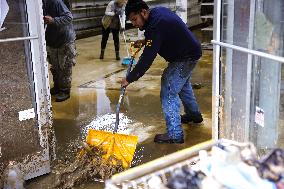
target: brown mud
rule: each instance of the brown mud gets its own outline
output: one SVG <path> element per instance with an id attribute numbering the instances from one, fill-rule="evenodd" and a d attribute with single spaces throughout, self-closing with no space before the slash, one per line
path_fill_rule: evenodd
<path id="1" fill-rule="evenodd" d="M 113 175 L 117 173 L 121 172 L 125 170 L 123 167 L 121 162 L 114 157 L 110 157 L 106 162 L 102 157 L 105 153 L 94 147 L 90 148 L 84 147 L 78 150 L 78 155 L 73 162 L 58 163 L 55 169 L 55 182 L 53 187 L 57 189 L 66 189 L 71 188 L 75 186 L 81 185 L 83 183 L 91 181 L 104 180 L 109 178 Z M 118 163 L 116 165 L 112 164 L 113 160 Z"/>

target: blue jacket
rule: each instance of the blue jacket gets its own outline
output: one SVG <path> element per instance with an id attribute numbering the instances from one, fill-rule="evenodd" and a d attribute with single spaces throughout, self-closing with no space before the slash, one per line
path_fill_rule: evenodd
<path id="1" fill-rule="evenodd" d="M 157 7 L 150 10 L 149 18 L 144 26 L 145 34 L 144 32 L 146 42 L 144 50 L 137 64 L 133 70 L 129 74 L 126 79 L 130 83 L 137 80 L 144 75 L 147 70 L 149 69 L 158 53 L 161 56 L 170 63 L 173 62 L 185 60 L 190 58 L 194 60 L 198 60 L 202 54 L 201 46 L 198 40 L 194 36 L 185 23 L 175 14 L 170 10 L 166 8 L 162 7 Z"/>
<path id="2" fill-rule="evenodd" d="M 46 30 L 45 36 L 47 45 L 53 48 L 59 48 L 66 44 L 75 40 L 76 36 L 73 26 L 72 21 L 73 17 L 71 13 L 67 7 L 62 0 L 48 0 L 44 1 L 44 15 L 48 15 L 54 18 L 54 23 L 52 24 L 48 24 Z"/>

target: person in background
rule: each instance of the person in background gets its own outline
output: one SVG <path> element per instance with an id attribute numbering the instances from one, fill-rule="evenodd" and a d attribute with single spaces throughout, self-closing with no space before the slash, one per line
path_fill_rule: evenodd
<path id="1" fill-rule="evenodd" d="M 106 8 L 105 14 L 102 19 L 102 33 L 101 48 L 100 59 L 104 59 L 104 56 L 105 50 L 110 32 L 112 32 L 114 43 L 115 48 L 116 60 L 120 60 L 119 49 L 120 46 L 119 41 L 119 31 L 125 29 L 125 14 L 124 9 L 125 11 L 125 5 L 126 1 L 124 0 L 112 0 L 114 1 L 110 1 Z"/>
<path id="2" fill-rule="evenodd" d="M 184 143 L 184 137 L 181 123 L 188 123 L 190 122 L 201 123 L 203 119 L 194 95 L 190 81 L 191 73 L 202 54 L 201 46 L 199 42 L 181 19 L 169 9 L 162 7 L 157 7 L 150 10 L 148 6 L 143 0 L 128 0 L 125 10 L 127 18 L 131 21 L 133 25 L 141 30 L 145 30 L 145 40 L 135 42 L 137 47 L 142 43 L 145 47 L 141 56 L 137 64 L 127 77 L 122 79 L 121 85 L 125 87 L 129 84 L 137 80 L 144 75 L 151 65 L 158 54 L 164 58 L 168 63 L 168 67 L 163 72 L 161 80 L 161 90 L 160 94 L 162 106 L 167 128 L 167 132 L 163 134 L 157 134 L 154 139 L 154 142 L 161 143 Z M 180 116 L 180 100 L 182 101 L 185 111 L 185 115 Z"/>
<path id="3" fill-rule="evenodd" d="M 70 96 L 71 85 L 72 77 L 72 68 L 75 64 L 76 52 L 75 42 L 76 36 L 73 26 L 72 21 L 73 17 L 70 11 L 67 7 L 62 0 L 45 0 L 43 5 L 44 13 L 44 22 L 46 25 L 46 30 L 45 35 L 47 47 L 48 60 L 51 65 L 50 69 L 53 76 L 54 87 L 50 91 L 51 95 L 55 95 L 56 102 L 66 101 Z"/>

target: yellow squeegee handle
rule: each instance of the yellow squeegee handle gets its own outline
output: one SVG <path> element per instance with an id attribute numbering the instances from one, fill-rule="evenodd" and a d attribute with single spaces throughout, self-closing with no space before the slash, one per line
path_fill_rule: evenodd
<path id="1" fill-rule="evenodd" d="M 123 100 L 126 88 L 126 86 L 122 87 L 121 87 L 119 100 L 117 105 L 116 108 L 116 119 L 115 126 L 113 132 L 114 133 L 116 133 L 118 129 L 119 121 L 119 117 L 120 107 Z M 134 53 L 131 57 L 131 60 L 127 70 L 126 77 L 127 77 L 131 70 L 134 62 L 135 57 L 142 47 L 141 45 Z"/>

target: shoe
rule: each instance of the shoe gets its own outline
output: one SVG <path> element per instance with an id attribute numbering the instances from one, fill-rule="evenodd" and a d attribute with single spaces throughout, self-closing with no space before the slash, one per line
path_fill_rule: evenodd
<path id="1" fill-rule="evenodd" d="M 184 141 L 183 137 L 179 139 L 171 139 L 168 135 L 167 133 L 163 134 L 157 134 L 154 139 L 154 142 L 159 143 L 180 143 L 178 144 L 184 143 Z"/>
<path id="2" fill-rule="evenodd" d="M 201 89 L 202 88 L 202 84 L 200 83 L 195 83 L 193 84 L 192 85 L 192 89 Z"/>
<path id="3" fill-rule="evenodd" d="M 54 87 L 50 89 L 50 93 L 51 95 L 55 95 L 59 93 L 59 89 Z"/>
<path id="4" fill-rule="evenodd" d="M 193 115 L 195 116 L 191 115 L 189 115 L 183 114 L 185 115 L 181 115 L 181 123 L 186 124 L 190 122 L 197 123 L 201 123 L 203 122 L 203 118 L 201 114 Z"/>
<path id="5" fill-rule="evenodd" d="M 70 98 L 70 93 L 66 93 L 61 91 L 56 95 L 56 97 L 55 101 L 57 102 L 61 102 L 66 100 Z"/>

